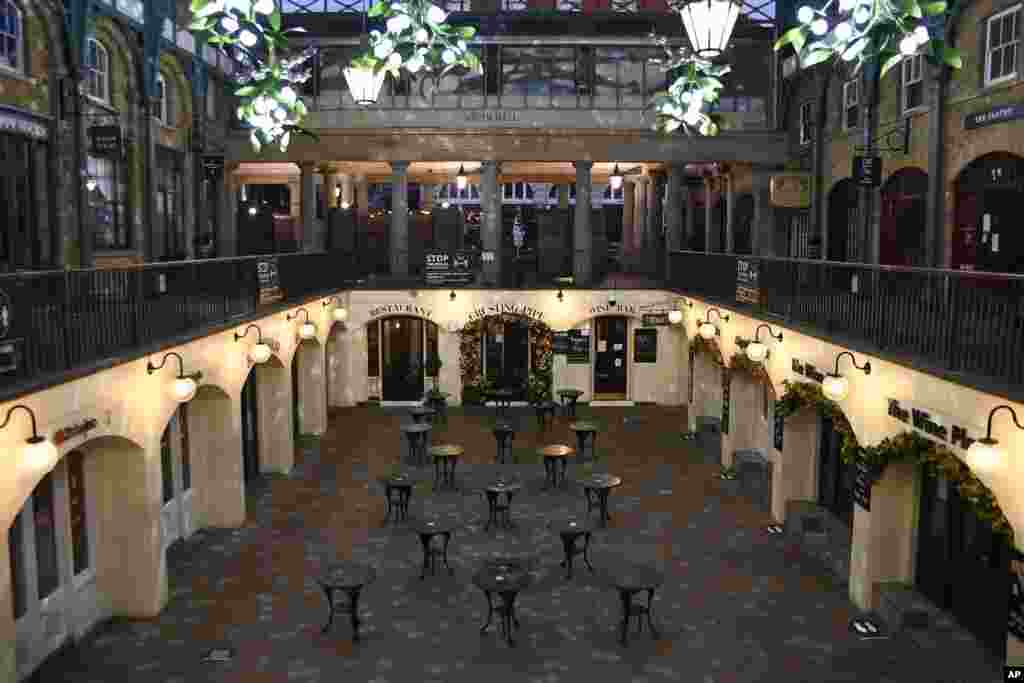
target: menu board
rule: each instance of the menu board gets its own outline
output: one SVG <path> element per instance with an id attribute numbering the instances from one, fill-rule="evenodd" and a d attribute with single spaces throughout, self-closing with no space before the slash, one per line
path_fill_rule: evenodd
<path id="1" fill-rule="evenodd" d="M 256 264 L 257 270 L 258 292 L 257 305 L 265 305 L 283 300 L 283 292 L 280 285 L 277 257 L 269 257 L 258 260 Z"/>
<path id="2" fill-rule="evenodd" d="M 657 362 L 657 328 L 637 328 L 634 332 L 634 362 L 641 363 L 653 363 Z"/>
<path id="3" fill-rule="evenodd" d="M 729 430 L 731 407 L 731 372 L 727 367 L 722 367 L 722 401 L 721 424 L 721 433 L 728 434 Z"/>
<path id="4" fill-rule="evenodd" d="M 569 338 L 569 349 L 567 354 L 567 363 L 572 364 L 590 364 L 590 351 L 591 341 L 589 335 L 584 335 L 581 330 L 571 330 L 568 332 Z"/>
<path id="5" fill-rule="evenodd" d="M 425 253 L 425 260 L 424 275 L 426 284 L 434 286 L 465 286 L 470 284 L 474 281 L 473 262 L 473 253 L 469 251 L 453 251 L 429 250 Z"/>
<path id="6" fill-rule="evenodd" d="M 783 412 L 783 403 L 776 400 L 774 408 L 774 421 L 773 440 L 775 450 L 782 452 L 784 441 L 784 426 L 785 420 Z"/>
<path id="7" fill-rule="evenodd" d="M 552 350 L 553 354 L 562 355 L 567 355 L 571 349 L 571 343 L 568 331 L 554 331 L 552 337 Z"/>
<path id="8" fill-rule="evenodd" d="M 756 305 L 760 305 L 759 272 L 759 262 L 750 260 L 741 259 L 737 259 L 736 292 L 736 301 L 739 303 L 747 303 Z"/>
<path id="9" fill-rule="evenodd" d="M 866 463 L 862 461 L 858 460 L 855 465 L 855 476 L 853 484 L 853 497 L 855 502 L 867 511 L 870 511 L 870 505 L 871 489 L 874 482 L 875 474 L 875 470 Z"/>

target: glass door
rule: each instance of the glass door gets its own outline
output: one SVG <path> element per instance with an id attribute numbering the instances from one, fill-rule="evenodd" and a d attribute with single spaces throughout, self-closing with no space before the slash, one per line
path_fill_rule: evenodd
<path id="1" fill-rule="evenodd" d="M 627 396 L 627 347 L 628 319 L 624 317 L 601 317 L 594 319 L 595 339 L 594 393 L 596 398 L 600 397 L 612 400 L 625 400 Z"/>
<path id="2" fill-rule="evenodd" d="M 383 401 L 414 401 L 422 398 L 424 391 L 424 322 L 418 318 L 401 316 L 382 319 L 381 340 L 383 368 Z"/>
<path id="3" fill-rule="evenodd" d="M 244 482 L 248 483 L 253 481 L 259 477 L 260 469 L 258 450 L 257 407 L 255 368 L 250 373 L 242 389 L 241 396 L 242 453 Z"/>
<path id="4" fill-rule="evenodd" d="M 489 321 L 486 325 L 482 341 L 484 348 L 483 358 L 485 374 L 496 388 L 516 390 L 517 394 L 512 400 L 525 400 L 527 386 L 529 375 L 529 329 L 527 321 L 515 319 Z"/>
<path id="5" fill-rule="evenodd" d="M 821 438 L 819 448 L 818 504 L 830 511 L 839 519 L 852 529 L 854 500 L 853 495 L 855 476 L 855 467 L 844 463 L 841 458 L 841 435 L 833 428 L 833 421 L 823 416 L 821 424 Z"/>

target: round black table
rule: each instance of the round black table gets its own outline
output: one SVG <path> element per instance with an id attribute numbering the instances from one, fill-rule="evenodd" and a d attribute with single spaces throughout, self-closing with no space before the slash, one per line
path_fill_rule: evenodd
<path id="1" fill-rule="evenodd" d="M 660 638 L 660 634 L 654 625 L 651 616 L 653 599 L 656 589 L 662 585 L 664 576 L 662 572 L 652 567 L 630 562 L 617 563 L 615 567 L 605 571 L 606 581 L 618 591 L 622 608 L 621 633 L 620 637 L 622 645 L 626 645 L 629 619 L 636 616 L 639 628 L 643 628 L 640 618 L 645 616 L 648 625 L 655 638 Z M 647 592 L 647 604 L 634 600 L 634 595 Z"/>
<path id="2" fill-rule="evenodd" d="M 489 530 L 490 526 L 499 524 L 499 516 L 504 520 L 500 524 L 506 528 L 513 526 L 510 515 L 511 500 L 522 488 L 522 484 L 517 481 L 499 479 L 485 486 L 482 492 L 488 503 L 488 519 L 484 531 Z M 505 498 L 503 503 L 501 499 L 503 494 Z"/>
<path id="3" fill-rule="evenodd" d="M 538 449 L 537 453 L 543 457 L 546 474 L 546 479 L 545 490 L 559 486 L 560 484 L 564 486 L 566 481 L 565 476 L 567 465 L 567 457 L 571 455 L 575 452 L 572 448 L 566 445 L 556 444 L 558 445 L 549 445 Z M 561 462 L 561 474 L 560 478 L 558 473 L 559 462 Z"/>
<path id="4" fill-rule="evenodd" d="M 436 412 L 433 408 L 422 406 L 414 406 L 409 409 L 409 412 L 415 423 L 429 423 Z"/>
<path id="5" fill-rule="evenodd" d="M 618 476 L 601 473 L 597 473 L 577 480 L 583 489 L 587 504 L 588 516 L 595 507 L 599 508 L 601 524 L 603 527 L 610 518 L 607 505 L 608 497 L 611 489 L 621 485 L 622 479 Z"/>
<path id="6" fill-rule="evenodd" d="M 403 424 L 400 429 L 408 438 L 411 459 L 413 464 L 420 465 L 426 464 L 426 446 L 429 433 L 432 428 L 431 424 L 421 423 Z"/>
<path id="7" fill-rule="evenodd" d="M 435 474 L 434 479 L 434 489 L 443 488 L 455 489 L 455 470 L 459 459 L 464 453 L 463 447 L 453 444 L 444 444 L 431 447 L 429 451 L 434 463 Z"/>
<path id="8" fill-rule="evenodd" d="M 387 524 L 394 512 L 394 521 L 408 518 L 408 505 L 415 482 L 413 477 L 405 473 L 400 473 L 380 480 L 385 487 L 386 505 L 386 515 L 382 524 Z"/>
<path id="9" fill-rule="evenodd" d="M 571 579 L 573 574 L 573 558 L 581 554 L 587 566 L 593 573 L 594 569 L 590 562 L 589 549 L 594 526 L 588 519 L 582 518 L 570 517 L 565 519 L 552 520 L 549 524 L 549 528 L 560 536 L 563 544 L 565 558 L 559 565 L 567 568 L 567 579 Z M 579 546 L 578 541 L 583 538 L 583 548 Z"/>
<path id="10" fill-rule="evenodd" d="M 458 519 L 451 517 L 434 517 L 422 521 L 416 524 L 415 529 L 421 541 L 423 552 L 423 564 L 420 579 L 424 579 L 428 567 L 433 576 L 436 572 L 436 565 L 438 558 L 442 560 L 450 575 L 455 573 L 448 563 L 447 552 L 452 532 L 462 524 Z M 440 544 L 436 543 L 434 539 L 440 539 Z"/>
<path id="11" fill-rule="evenodd" d="M 495 437 L 497 446 L 496 463 L 504 464 L 506 460 L 506 456 L 512 452 L 511 443 L 515 435 L 515 426 L 509 423 L 498 423 L 493 428 L 493 433 Z"/>
<path id="12" fill-rule="evenodd" d="M 507 408 L 511 405 L 512 400 L 521 393 L 521 390 L 512 388 L 499 388 L 488 391 L 488 397 L 495 403 L 496 413 L 496 417 L 505 417 Z"/>
<path id="13" fill-rule="evenodd" d="M 323 591 L 328 602 L 329 614 L 329 620 L 322 629 L 322 633 L 326 633 L 332 625 L 335 613 L 349 613 L 353 630 L 353 640 L 357 642 L 360 638 L 359 633 L 358 603 L 362 588 L 376 580 L 376 571 L 372 566 L 360 563 L 348 561 L 329 564 L 326 570 L 317 580 Z M 335 603 L 335 594 L 338 590 L 346 594 L 348 601 L 343 603 Z"/>
<path id="14" fill-rule="evenodd" d="M 473 583 L 484 592 L 488 605 L 487 619 L 479 631 L 483 634 L 490 625 L 495 611 L 501 618 L 501 627 L 510 646 L 515 646 L 512 634 L 512 626 L 519 628 L 519 623 L 515 613 L 515 600 L 519 592 L 532 584 L 532 577 L 525 564 L 514 560 L 488 562 L 473 576 Z M 495 609 L 492 599 L 492 594 L 498 594 L 502 603 Z"/>
<path id="15" fill-rule="evenodd" d="M 591 449 L 592 459 L 596 461 L 596 437 L 600 427 L 598 424 L 588 421 L 579 421 L 569 424 L 570 429 L 575 432 L 578 444 L 578 457 L 581 461 L 585 459 L 587 441 L 589 435 Z"/>
<path id="16" fill-rule="evenodd" d="M 569 417 L 575 419 L 576 415 L 576 405 L 579 398 L 583 395 L 583 391 L 575 389 L 561 389 L 556 392 L 562 402 L 564 413 Z"/>

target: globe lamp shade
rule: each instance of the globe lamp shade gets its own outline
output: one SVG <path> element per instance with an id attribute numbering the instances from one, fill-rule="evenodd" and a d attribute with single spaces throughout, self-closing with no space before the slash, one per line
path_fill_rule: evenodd
<path id="1" fill-rule="evenodd" d="M 50 471 L 56 463 L 58 459 L 58 452 L 56 446 L 49 440 L 40 436 L 33 436 L 27 440 L 24 452 L 25 460 L 29 467 L 37 471 Z"/>
<path id="2" fill-rule="evenodd" d="M 698 329 L 698 332 L 701 337 L 706 340 L 711 340 L 716 336 L 717 330 L 713 323 L 707 322 L 702 322 Z"/>
<path id="3" fill-rule="evenodd" d="M 181 403 L 185 403 L 191 400 L 196 394 L 198 386 L 195 380 L 190 377 L 181 377 L 176 379 L 172 385 L 172 394 L 175 400 Z"/>
<path id="4" fill-rule="evenodd" d="M 972 443 L 967 452 L 967 464 L 973 471 L 980 472 L 990 472 L 996 469 L 1002 461 L 1003 457 L 1002 449 L 999 448 L 998 442 L 990 438 L 983 438 Z"/>
<path id="5" fill-rule="evenodd" d="M 354 100 L 359 106 L 369 106 L 377 103 L 378 96 L 388 71 L 382 70 L 378 72 L 373 67 L 365 66 L 350 66 L 344 70 L 344 75 Z"/>
<path id="6" fill-rule="evenodd" d="M 668 318 L 670 323 L 674 325 L 681 323 L 683 318 L 683 314 L 682 311 L 676 310 L 671 310 L 668 314 Z"/>
<path id="7" fill-rule="evenodd" d="M 249 357 L 252 362 L 258 364 L 262 364 L 269 360 L 272 352 L 269 346 L 263 343 L 257 343 L 250 348 Z"/>
<path id="8" fill-rule="evenodd" d="M 306 340 L 313 339 L 316 335 L 316 328 L 314 324 L 310 322 L 306 322 L 301 325 L 299 331 L 299 335 L 301 339 Z"/>
<path id="9" fill-rule="evenodd" d="M 609 177 L 609 183 L 612 190 L 616 191 L 622 188 L 623 181 L 623 177 L 620 172 L 617 164 L 614 168 L 612 173 Z"/>
<path id="10" fill-rule="evenodd" d="M 746 348 L 746 354 L 749 360 L 756 363 L 763 362 L 767 356 L 768 349 L 765 344 L 757 341 L 753 341 L 748 344 Z"/>
<path id="11" fill-rule="evenodd" d="M 346 321 L 348 317 L 348 312 L 346 308 L 342 307 L 338 307 L 334 309 L 333 316 L 335 321 L 342 322 Z"/>
<path id="12" fill-rule="evenodd" d="M 849 389 L 849 385 L 848 381 L 844 376 L 836 375 L 830 373 L 825 379 L 822 384 L 822 393 L 829 399 L 836 402 L 842 401 L 848 395 Z"/>
<path id="13" fill-rule="evenodd" d="M 468 178 L 465 173 L 464 169 L 461 165 L 456 178 L 456 183 L 458 191 L 464 190 L 467 186 L 468 182 Z"/>
<path id="14" fill-rule="evenodd" d="M 731 0 L 693 0 L 680 7 L 679 10 L 690 44 L 699 57 L 706 59 L 713 59 L 720 56 L 726 49 L 740 11 L 740 4 Z"/>

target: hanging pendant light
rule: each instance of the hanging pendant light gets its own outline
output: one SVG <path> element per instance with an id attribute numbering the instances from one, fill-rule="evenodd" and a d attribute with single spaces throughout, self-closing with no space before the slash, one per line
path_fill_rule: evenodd
<path id="1" fill-rule="evenodd" d="M 726 49 L 739 14 L 740 4 L 732 0 L 692 0 L 678 8 L 692 48 L 697 55 L 705 59 L 713 59 L 719 57 Z"/>
<path id="2" fill-rule="evenodd" d="M 464 190 L 467 186 L 468 182 L 468 178 L 465 173 L 463 165 L 460 164 L 460 167 L 456 177 L 456 185 L 458 190 L 460 191 Z"/>
<path id="3" fill-rule="evenodd" d="M 360 106 L 368 106 L 376 104 L 387 73 L 383 69 L 377 70 L 373 64 L 356 60 L 343 70 L 344 75 L 355 103 Z M 367 29 L 367 13 L 363 14 L 363 34 L 360 40 L 361 54 L 366 54 L 369 50 L 369 35 Z"/>
<path id="4" fill-rule="evenodd" d="M 623 181 L 623 177 L 617 164 L 616 164 L 609 178 L 609 183 L 610 187 L 613 191 L 617 191 L 622 187 Z"/>

